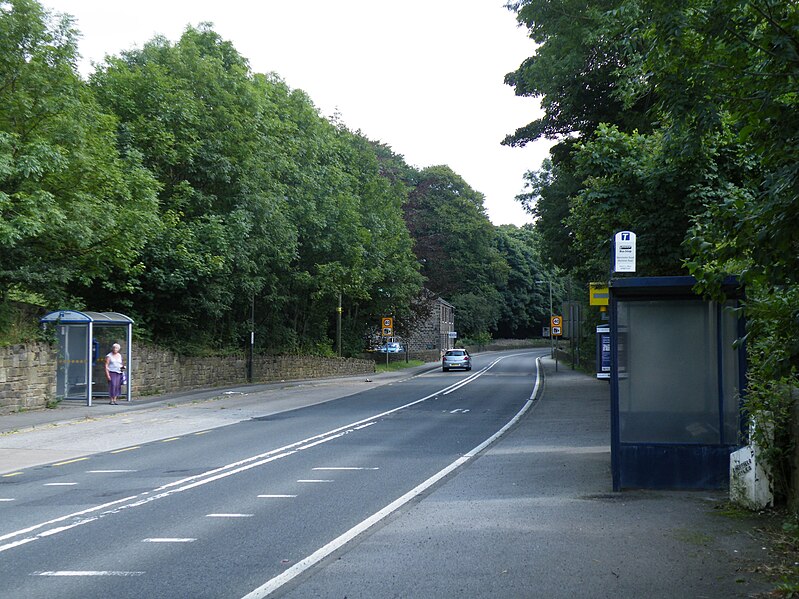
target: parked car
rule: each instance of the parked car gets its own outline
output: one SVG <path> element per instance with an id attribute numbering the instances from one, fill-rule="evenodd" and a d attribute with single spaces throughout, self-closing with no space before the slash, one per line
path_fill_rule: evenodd
<path id="1" fill-rule="evenodd" d="M 461 368 L 467 370 L 471 370 L 471 359 L 466 349 L 451 349 L 446 351 L 446 352 L 442 358 L 442 370 L 446 372 L 454 368 Z"/>
<path id="2" fill-rule="evenodd" d="M 402 346 L 399 342 L 388 342 L 379 348 L 377 352 L 384 353 L 400 353 L 403 351 Z"/>

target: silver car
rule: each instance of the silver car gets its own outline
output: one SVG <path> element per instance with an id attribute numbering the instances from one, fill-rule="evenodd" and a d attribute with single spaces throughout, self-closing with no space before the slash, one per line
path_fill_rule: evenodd
<path id="1" fill-rule="evenodd" d="M 471 370 L 471 359 L 468 353 L 465 349 L 451 349 L 446 351 L 446 352 L 442 358 L 442 370 L 445 372 L 455 368 L 461 368 L 467 370 Z"/>

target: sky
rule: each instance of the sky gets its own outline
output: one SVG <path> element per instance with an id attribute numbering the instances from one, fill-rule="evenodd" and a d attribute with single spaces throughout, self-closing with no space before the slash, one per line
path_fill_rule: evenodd
<path id="1" fill-rule="evenodd" d="M 278 74 L 291 88 L 305 90 L 324 117 L 337 114 L 347 127 L 388 145 L 416 168 L 446 164 L 486 197 L 485 206 L 492 223 L 521 225 L 533 221 L 514 198 L 523 191 L 525 171 L 538 169 L 552 142 L 540 141 L 519 149 L 501 146 L 502 138 L 541 115 L 537 99 L 516 97 L 511 87 L 504 84 L 504 77 L 534 52 L 534 44 L 516 23 L 514 13 L 504 7 L 505 0 L 257 0 L 136 0 L 43 0 L 44 6 L 53 12 L 71 14 L 80 33 L 81 71 L 85 77 L 105 56 L 141 46 L 158 34 L 176 42 L 187 26 L 208 22 L 248 60 L 254 72 Z"/>

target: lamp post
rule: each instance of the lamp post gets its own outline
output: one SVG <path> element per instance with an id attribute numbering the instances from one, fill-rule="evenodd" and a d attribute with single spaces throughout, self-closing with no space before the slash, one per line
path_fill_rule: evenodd
<path id="1" fill-rule="evenodd" d="M 543 280 L 537 280 L 536 283 L 537 284 L 549 283 L 549 304 L 550 324 L 551 322 L 551 318 L 553 314 L 552 309 L 552 280 L 547 281 Z M 554 345 L 553 340 L 554 338 L 552 334 L 551 327 L 550 329 L 550 337 L 551 353 L 551 357 L 554 357 Z"/>

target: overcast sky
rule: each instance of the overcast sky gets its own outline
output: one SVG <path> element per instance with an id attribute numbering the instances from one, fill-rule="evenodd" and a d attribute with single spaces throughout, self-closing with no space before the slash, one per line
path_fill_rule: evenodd
<path id="1" fill-rule="evenodd" d="M 72 14 L 82 35 L 79 47 L 83 59 L 81 72 L 91 72 L 91 62 L 100 62 L 106 55 L 141 46 L 157 34 L 175 42 L 187 26 L 208 22 L 249 61 L 253 72 L 276 72 L 290 87 L 305 90 L 325 117 L 338 112 L 345 125 L 387 145 L 417 168 L 446 163 L 472 187 L 485 195 L 488 214 L 493 224 L 522 224 L 531 220 L 513 197 L 522 191 L 524 171 L 539 168 L 551 144 L 542 141 L 524 148 L 510 148 L 499 145 L 504 136 L 538 116 L 538 100 L 515 97 L 512 88 L 503 83 L 504 76 L 533 53 L 533 45 L 502 0 L 261 0 L 157 0 L 43 0 L 44 5 L 55 12 Z"/>

